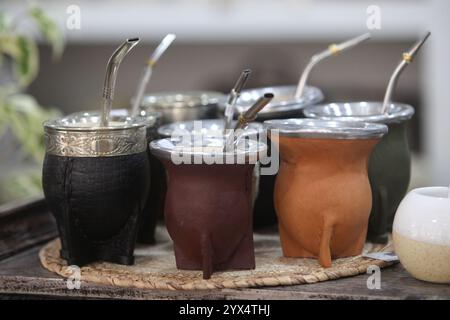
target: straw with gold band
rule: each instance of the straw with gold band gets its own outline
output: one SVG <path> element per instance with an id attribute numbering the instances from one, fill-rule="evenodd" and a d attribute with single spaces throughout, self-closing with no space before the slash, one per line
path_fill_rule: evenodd
<path id="1" fill-rule="evenodd" d="M 139 106 L 140 106 L 147 86 L 152 74 L 154 65 L 155 65 L 163 54 L 177 37 L 173 34 L 167 34 L 155 50 L 147 61 L 144 68 L 140 81 L 139 81 L 136 93 L 133 99 L 132 106 L 131 115 L 135 116 L 139 111 Z"/>
<path id="2" fill-rule="evenodd" d="M 225 134 L 227 130 L 231 129 L 231 125 L 234 115 L 234 110 L 236 102 L 240 96 L 241 90 L 245 85 L 251 73 L 251 69 L 246 69 L 242 71 L 240 76 L 236 82 L 229 95 L 228 101 L 227 101 L 224 113 L 224 126 L 223 133 Z"/>
<path id="3" fill-rule="evenodd" d="M 371 38 L 370 32 L 356 37 L 341 43 L 337 44 L 332 44 L 325 50 L 321 52 L 316 54 L 312 57 L 302 73 L 297 88 L 295 95 L 295 98 L 298 99 L 302 97 L 308 79 L 311 71 L 318 63 L 327 58 L 338 54 L 359 44 Z"/>
<path id="4" fill-rule="evenodd" d="M 234 129 L 234 130 L 243 129 L 249 122 L 254 121 L 257 117 L 258 112 L 259 112 L 274 98 L 274 94 L 272 93 L 266 93 L 261 97 L 246 111 L 239 116 L 238 121 Z"/>
<path id="5" fill-rule="evenodd" d="M 427 32 L 421 39 L 416 42 L 408 52 L 403 53 L 402 59 L 394 71 L 389 81 L 386 92 L 384 97 L 383 104 L 381 112 L 383 114 L 389 113 L 389 110 L 392 103 L 392 98 L 400 75 L 406 67 L 408 65 L 412 62 L 416 55 L 419 50 L 431 34 L 430 32 Z"/>
<path id="6" fill-rule="evenodd" d="M 240 137 L 233 134 L 238 130 L 241 130 L 246 128 L 249 122 L 254 121 L 257 117 L 258 112 L 260 112 L 265 106 L 269 104 L 272 99 L 274 98 L 274 94 L 270 93 L 266 93 L 261 97 L 249 108 L 243 113 L 239 115 L 238 120 L 234 128 L 234 133 L 231 133 L 226 139 L 224 147 L 224 150 L 229 150 L 230 147 L 238 142 Z"/>

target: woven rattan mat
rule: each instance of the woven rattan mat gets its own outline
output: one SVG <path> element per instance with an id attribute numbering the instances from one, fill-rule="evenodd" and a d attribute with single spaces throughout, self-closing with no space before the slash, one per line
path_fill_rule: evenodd
<path id="1" fill-rule="evenodd" d="M 176 269 L 172 246 L 169 236 L 160 228 L 157 234 L 159 241 L 157 245 L 149 246 L 138 246 L 135 251 L 136 260 L 134 266 L 125 266 L 108 263 L 94 263 L 81 268 L 81 280 L 101 284 L 149 289 L 189 290 L 204 289 L 239 288 L 265 286 L 296 285 L 331 280 L 366 273 L 368 266 L 376 265 L 382 268 L 394 263 L 359 256 L 334 260 L 331 268 L 324 269 L 313 259 L 284 258 L 281 251 L 278 234 L 255 234 L 256 270 L 215 272 L 209 280 L 203 280 L 201 271 L 184 271 Z M 55 239 L 44 246 L 40 252 L 40 261 L 45 268 L 64 277 L 72 277 L 74 268 L 68 268 L 65 260 L 61 259 L 59 255 L 60 243 L 59 239 Z M 391 244 L 385 245 L 378 245 L 366 244 L 364 252 L 392 251 Z"/>

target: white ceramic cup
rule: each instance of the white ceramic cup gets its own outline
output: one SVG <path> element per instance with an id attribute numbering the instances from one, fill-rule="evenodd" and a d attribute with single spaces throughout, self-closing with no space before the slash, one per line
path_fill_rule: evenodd
<path id="1" fill-rule="evenodd" d="M 429 187 L 423 188 L 415 189 L 408 193 L 399 206 L 396 213 L 393 226 L 393 236 L 395 251 L 406 270 L 414 277 L 421 280 L 439 283 L 450 283 L 450 207 L 449 188 L 445 187 Z"/>

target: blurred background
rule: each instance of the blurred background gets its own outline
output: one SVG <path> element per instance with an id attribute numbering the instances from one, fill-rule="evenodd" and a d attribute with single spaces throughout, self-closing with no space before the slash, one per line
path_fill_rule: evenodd
<path id="1" fill-rule="evenodd" d="M 313 54 L 324 49 L 330 44 L 370 31 L 373 39 L 343 54 L 325 61 L 312 72 L 310 84 L 322 88 L 327 101 L 382 100 L 389 78 L 402 55 L 425 31 L 430 30 L 432 35 L 415 60 L 402 75 L 395 96 L 396 101 L 408 103 L 415 107 L 416 113 L 410 125 L 410 139 L 413 152 L 413 174 L 411 187 L 430 185 L 447 185 L 450 181 L 450 61 L 450 2 L 446 0 L 388 0 L 384 1 L 344 0 L 337 1 L 327 0 L 133 0 L 125 1 L 103 0 L 48 0 L 34 1 L 30 6 L 41 8 L 29 15 L 30 2 L 16 0 L 0 0 L 0 53 L 21 52 L 16 60 L 2 59 L 0 79 L 0 126 L 0 203 L 40 195 L 40 163 L 42 156 L 41 120 L 51 116 L 85 110 L 99 109 L 106 63 L 113 50 L 127 37 L 141 37 L 141 43 L 122 64 L 119 73 L 114 105 L 118 108 L 128 107 L 144 63 L 149 54 L 167 33 L 176 33 L 177 39 L 157 65 L 147 92 L 200 89 L 228 92 L 242 69 L 248 67 L 254 70 L 247 87 L 255 87 L 282 84 L 296 84 L 303 68 Z M 21 84 L 11 89 L 11 76 L 15 61 L 24 78 Z M 11 47 L 11 36 L 25 35 L 30 43 L 17 40 Z M 379 25 L 373 24 L 374 13 L 379 19 Z"/>

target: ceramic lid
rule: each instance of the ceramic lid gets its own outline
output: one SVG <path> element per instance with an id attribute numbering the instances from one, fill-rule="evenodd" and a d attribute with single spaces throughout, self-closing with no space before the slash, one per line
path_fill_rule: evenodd
<path id="1" fill-rule="evenodd" d="M 175 130 L 182 131 L 186 131 L 192 134 L 199 135 L 197 134 L 216 136 L 223 134 L 224 123 L 224 119 L 209 119 L 207 120 L 203 120 L 187 121 L 177 122 L 161 126 L 158 130 L 158 133 L 162 136 L 166 137 L 170 137 Z M 264 126 L 260 123 L 253 122 L 249 123 L 247 129 L 245 129 L 245 135 L 255 135 L 260 133 L 264 131 Z M 232 128 L 236 124 L 236 120 L 232 124 Z"/>
<path id="2" fill-rule="evenodd" d="M 76 157 L 97 157 L 127 155 L 142 152 L 146 150 L 146 120 L 142 119 L 123 116 L 119 116 L 111 117 L 108 127 L 99 127 L 99 113 L 81 113 L 77 115 L 71 115 L 44 122 L 44 126 L 46 149 L 47 154 Z"/>
<path id="3" fill-rule="evenodd" d="M 236 163 L 240 164 L 249 163 L 255 163 L 267 149 L 267 144 L 251 139 L 240 139 L 238 144 L 233 148 L 224 151 L 225 139 L 220 137 L 200 136 L 192 136 L 188 139 L 178 138 L 168 138 L 156 140 L 150 143 L 151 152 L 155 155 L 161 158 L 171 160 L 177 164 L 175 159 L 182 158 L 192 162 L 184 164 L 192 164 L 197 157 L 198 164 L 210 164 L 214 163 L 223 164 L 231 164 Z"/>
<path id="4" fill-rule="evenodd" d="M 306 117 L 311 118 L 330 119 L 334 120 L 353 121 L 372 122 L 388 124 L 395 123 L 401 123 L 411 119 L 414 114 L 414 108 L 410 105 L 399 103 L 395 103 L 391 104 L 388 114 L 381 114 L 382 102 L 344 102 L 342 103 L 332 103 L 307 107 L 303 111 Z"/>
<path id="5" fill-rule="evenodd" d="M 208 106 L 217 104 L 220 98 L 221 98 L 225 95 L 223 93 L 212 91 L 182 91 L 178 92 L 164 92 L 151 94 L 144 97 L 142 103 L 141 108 L 147 108 L 149 107 L 156 110 L 160 109 L 175 108 L 191 108 Z"/>
<path id="6" fill-rule="evenodd" d="M 269 120 L 264 122 L 265 127 L 269 130 L 278 130 L 280 136 L 310 138 L 333 139 L 362 139 L 379 138 L 383 136 L 388 130 L 387 126 L 383 124 L 377 124 L 361 122 L 334 121 L 311 119 L 280 119 L 278 120 Z"/>
<path id="7" fill-rule="evenodd" d="M 262 96 L 266 93 L 273 93 L 274 97 L 270 103 L 261 110 L 258 114 L 258 119 L 267 119 L 281 117 L 294 111 L 298 111 L 307 106 L 321 102 L 324 98 L 322 91 L 318 88 L 309 86 L 305 88 L 303 96 L 298 99 L 295 98 L 296 86 L 275 86 L 271 87 L 259 88 L 254 89 L 242 90 L 240 97 L 237 101 L 236 106 L 238 113 L 244 112 Z M 219 102 L 220 109 L 224 110 L 227 99 L 226 97 Z"/>

